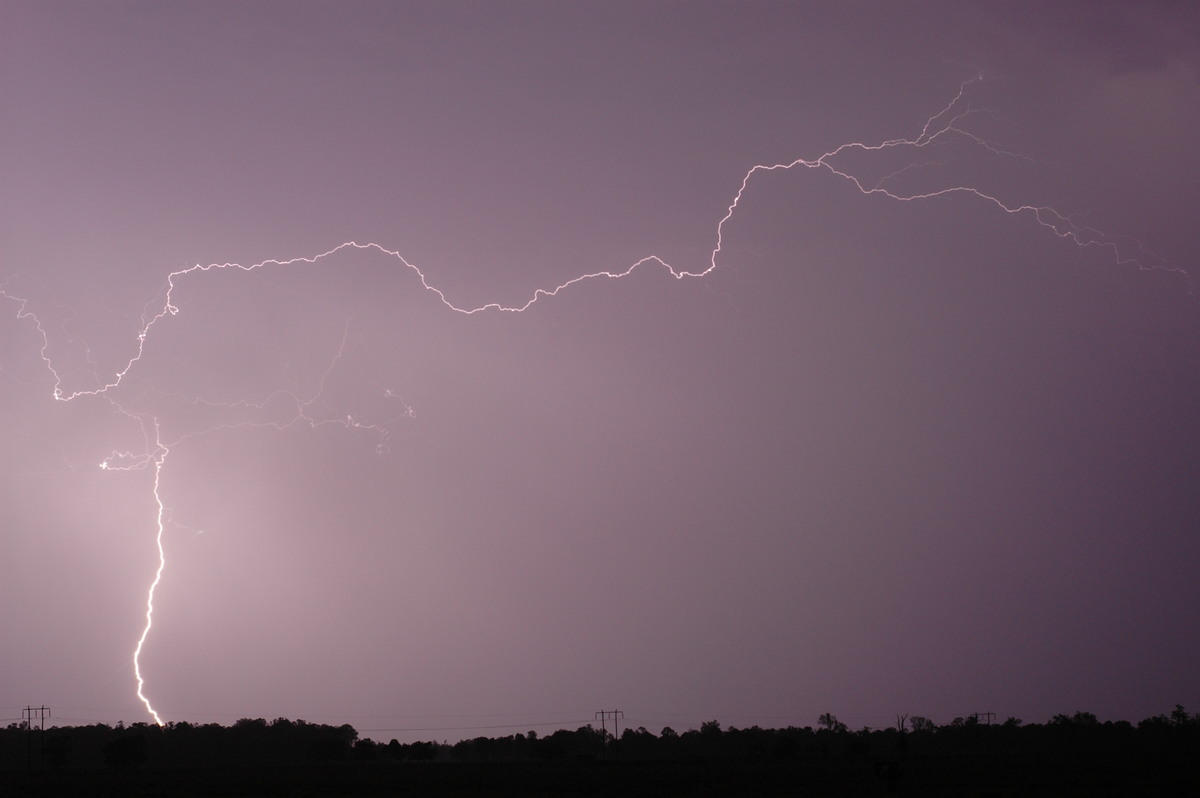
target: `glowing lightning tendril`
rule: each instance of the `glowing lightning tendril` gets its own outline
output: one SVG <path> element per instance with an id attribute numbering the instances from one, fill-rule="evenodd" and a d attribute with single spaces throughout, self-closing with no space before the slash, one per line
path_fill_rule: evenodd
<path id="1" fill-rule="evenodd" d="M 161 718 L 144 693 L 144 681 L 140 667 L 140 654 L 153 625 L 153 602 L 156 589 L 161 580 L 166 563 L 162 540 L 164 532 L 164 505 L 159 491 L 162 468 L 169 450 L 159 444 L 152 460 L 154 470 L 153 493 L 157 507 L 156 520 L 156 542 L 158 562 L 153 579 L 147 591 L 145 625 L 136 645 L 133 655 L 134 672 L 137 683 L 137 695 L 158 725 L 162 725 Z M 156 441 L 158 438 L 158 431 L 156 423 Z"/>
<path id="2" fill-rule="evenodd" d="M 909 148 L 919 151 L 937 142 L 953 140 L 976 147 L 995 157 L 1017 157 L 963 128 L 961 123 L 978 110 L 966 107 L 965 94 L 976 78 L 962 84 L 956 96 L 937 113 L 927 119 L 917 138 L 887 140 L 877 144 L 847 142 L 813 160 L 799 159 L 784 163 L 754 165 L 745 173 L 728 209 L 716 225 L 715 242 L 706 267 L 697 272 L 677 269 L 654 254 L 642 258 L 621 271 L 601 271 L 579 275 L 550 289 L 537 289 L 523 304 L 508 306 L 493 302 L 471 308 L 456 306 L 417 267 L 398 252 L 374 243 L 345 242 L 317 255 L 280 260 L 271 258 L 248 266 L 234 263 L 194 265 L 168 274 L 163 306 L 138 330 L 136 352 L 107 382 L 92 389 L 64 392 L 63 379 L 50 359 L 48 336 L 39 318 L 29 310 L 25 299 L 11 295 L 0 284 L 0 296 L 17 304 L 16 319 L 30 319 L 41 339 L 40 356 L 53 379 L 53 398 L 64 403 L 82 396 L 102 396 L 117 388 L 142 357 L 149 332 L 165 317 L 179 313 L 172 296 L 179 280 L 194 273 L 230 269 L 250 272 L 264 267 L 313 264 L 346 249 L 373 250 L 395 259 L 415 273 L 424 289 L 435 294 L 448 309 L 468 316 L 490 310 L 520 313 L 544 297 L 551 297 L 576 284 L 603 277 L 619 280 L 646 264 L 655 263 L 677 279 L 704 277 L 716 269 L 723 245 L 724 228 L 736 212 L 753 176 L 760 172 L 785 171 L 800 167 L 823 169 L 853 185 L 863 195 L 879 195 L 902 202 L 962 195 L 983 201 L 1008 214 L 1030 216 L 1041 227 L 1080 246 L 1109 250 L 1117 264 L 1146 269 L 1161 269 L 1181 275 L 1191 288 L 1191 279 L 1186 271 L 1139 247 L 1137 256 L 1128 255 L 1115 239 L 1091 227 L 1077 224 L 1051 207 L 1026 204 L 1010 204 L 973 186 L 955 185 L 921 193 L 905 193 L 886 187 L 900 174 L 929 164 L 914 163 L 871 184 L 835 163 L 839 156 L 851 151 L 870 153 Z M 145 694 L 140 658 L 153 624 L 154 598 L 166 565 L 163 543 L 165 506 L 160 493 L 160 479 L 169 449 L 162 439 L 156 417 L 149 419 L 153 437 L 145 419 L 127 411 L 109 396 L 105 396 L 117 410 L 142 424 L 147 441 L 147 454 L 115 453 L 100 465 L 107 470 L 153 470 L 153 494 L 157 508 L 156 525 L 157 566 L 146 596 L 145 624 L 132 655 L 138 697 L 157 724 L 163 721 Z M 293 406 L 293 420 L 286 422 L 249 422 L 221 425 L 183 436 L 180 440 L 221 429 L 243 426 L 268 426 L 281 429 L 303 421 L 313 426 L 332 423 L 347 427 L 376 430 L 382 438 L 376 449 L 384 453 L 385 426 L 363 423 L 349 415 L 335 420 L 313 418 L 307 410 L 320 398 L 324 380 L 342 353 L 339 348 L 315 395 L 305 399 L 286 393 Z M 263 408 L 264 404 L 234 403 Z"/>

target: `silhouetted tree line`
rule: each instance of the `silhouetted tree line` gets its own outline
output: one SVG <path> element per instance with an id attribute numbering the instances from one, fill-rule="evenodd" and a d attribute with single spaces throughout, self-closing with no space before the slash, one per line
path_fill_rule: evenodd
<path id="1" fill-rule="evenodd" d="M 1136 756 L 1142 753 L 1189 758 L 1200 753 L 1200 717 L 1177 705 L 1172 712 L 1143 720 L 1135 726 L 1127 721 L 1101 722 L 1089 712 L 1055 716 L 1046 724 L 1025 724 L 1015 718 L 988 724 L 971 715 L 940 726 L 921 716 L 899 716 L 893 728 L 852 730 L 830 713 L 819 716 L 817 727 L 758 728 L 724 728 L 715 720 L 681 733 L 665 726 L 657 735 L 642 727 L 624 729 L 618 737 L 589 725 L 540 736 L 535 732 L 498 737 L 478 737 L 451 744 L 434 742 L 382 743 L 363 738 L 349 725 L 331 726 L 284 719 L 242 719 L 230 726 L 173 722 L 161 727 L 145 723 L 56 727 L 40 732 L 16 723 L 0 730 L 0 769 L 42 768 L 57 770 L 275 766 L 345 762 L 414 762 L 447 761 L 478 762 L 619 760 L 638 762 L 730 759 L 765 762 L 844 761 L 873 762 L 878 776 L 889 781 L 899 778 L 908 760 L 959 756 L 983 751 L 1012 753 L 1024 758 Z"/>
<path id="2" fill-rule="evenodd" d="M 0 730 L 0 769 L 43 768 L 49 770 L 108 768 L 131 771 L 144 765 L 160 768 L 207 766 L 281 765 L 350 759 L 354 756 L 359 733 L 350 725 L 330 726 L 280 718 L 268 723 L 262 719 L 243 719 L 228 727 L 217 724 L 192 724 L 185 721 L 168 723 L 163 726 L 144 723 L 108 725 L 104 724 L 29 730 L 19 723 Z"/>

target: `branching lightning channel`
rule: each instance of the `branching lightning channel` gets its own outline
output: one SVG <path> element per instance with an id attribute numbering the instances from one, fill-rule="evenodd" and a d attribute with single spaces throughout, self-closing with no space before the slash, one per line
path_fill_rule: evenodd
<path id="1" fill-rule="evenodd" d="M 581 274 L 550 288 L 538 288 L 522 303 L 511 305 L 492 302 L 473 307 L 457 305 L 418 268 L 398 251 L 373 242 L 347 241 L 318 254 L 287 259 L 269 259 L 248 265 L 225 263 L 198 264 L 168 273 L 161 306 L 143 315 L 132 355 L 108 378 L 97 377 L 94 387 L 69 391 L 51 357 L 48 331 L 24 298 L 12 295 L 0 284 L 0 296 L 16 305 L 16 319 L 31 322 L 39 341 L 38 353 L 51 378 L 53 399 L 64 403 L 87 397 L 104 397 L 115 409 L 141 424 L 146 438 L 144 453 L 113 453 L 100 466 L 111 471 L 152 470 L 153 496 L 157 508 L 155 541 L 159 559 L 146 595 L 145 624 L 133 650 L 133 663 L 138 698 L 157 724 L 163 721 L 147 697 L 140 659 L 153 626 L 154 599 L 166 566 L 164 538 L 166 508 L 161 491 L 161 481 L 170 448 L 189 438 L 219 430 L 252 426 L 283 429 L 302 422 L 314 427 L 326 424 L 373 431 L 380 435 L 376 450 L 386 453 L 387 424 L 368 422 L 349 414 L 332 418 L 318 418 L 310 412 L 320 400 L 327 378 L 343 353 L 350 327 L 346 325 L 341 344 L 313 395 L 303 398 L 289 392 L 278 392 L 262 402 L 211 403 L 227 409 L 241 408 L 262 410 L 275 396 L 284 395 L 294 410 L 286 421 L 246 421 L 223 423 L 164 442 L 158 418 L 126 411 L 112 395 L 141 360 L 153 329 L 181 311 L 173 296 L 180 282 L 209 272 L 227 270 L 247 272 L 306 264 L 313 265 L 345 250 L 373 251 L 392 258 L 414 273 L 425 290 L 433 293 L 448 310 L 468 316 L 486 312 L 519 313 L 578 284 L 603 278 L 621 279 L 646 266 L 660 267 L 676 279 L 703 278 L 718 268 L 725 241 L 725 228 L 737 211 L 757 174 L 801 169 L 822 170 L 845 181 L 864 196 L 881 196 L 901 203 L 959 196 L 981 202 L 1007 214 L 1027 218 L 1047 231 L 1080 247 L 1106 250 L 1118 265 L 1169 271 L 1180 275 L 1191 289 L 1189 273 L 1139 246 L 1132 253 L 1114 237 L 1072 219 L 1049 206 L 1008 202 L 973 185 L 946 185 L 922 192 L 906 192 L 894 187 L 902 175 L 945 162 L 917 158 L 935 145 L 951 143 L 974 150 L 982 157 L 1005 159 L 1022 158 L 967 129 L 970 118 L 984 112 L 968 103 L 968 94 L 981 77 L 962 83 L 955 97 L 925 121 L 916 137 L 890 139 L 877 143 L 847 142 L 815 158 L 753 165 L 745 172 L 723 216 L 716 223 L 714 244 L 706 262 L 697 270 L 678 269 L 657 255 L 648 255 L 617 271 L 605 270 Z M 872 182 L 841 163 L 852 153 L 869 155 L 911 151 L 914 161 Z M 405 406 L 403 415 L 411 415 L 412 409 Z M 385 388 L 385 395 L 394 398 L 393 392 Z M 195 405 L 201 400 L 185 399 Z"/>
<path id="2" fill-rule="evenodd" d="M 169 442 L 164 441 L 161 425 L 156 417 L 140 415 L 126 408 L 110 397 L 105 397 L 116 411 L 140 426 L 145 442 L 144 451 L 113 451 L 99 465 L 105 471 L 151 471 L 153 475 L 152 490 L 156 511 L 155 516 L 157 565 L 146 595 L 145 623 L 135 645 L 132 657 L 137 697 L 157 724 L 162 725 L 162 718 L 145 693 L 145 680 L 141 667 L 141 654 L 153 627 L 154 599 L 166 567 L 166 557 L 163 539 L 166 532 L 166 507 L 161 491 L 163 468 L 172 447 L 193 437 L 210 434 L 222 430 L 253 428 L 269 428 L 281 431 L 299 424 L 306 424 L 311 428 L 332 424 L 343 428 L 371 431 L 379 437 L 375 448 L 379 454 L 387 454 L 388 425 L 362 421 L 351 414 L 331 419 L 318 419 L 309 411 L 320 399 L 325 390 L 327 380 L 344 353 L 350 329 L 347 322 L 338 349 L 321 375 L 316 391 L 310 396 L 302 398 L 289 392 L 285 395 L 293 404 L 291 418 L 281 421 L 243 421 L 214 425 L 202 430 L 184 434 Z M 271 400 L 273 396 L 261 402 L 212 403 L 226 409 L 246 408 L 260 410 Z M 412 410 L 405 404 L 403 416 L 411 416 Z"/>

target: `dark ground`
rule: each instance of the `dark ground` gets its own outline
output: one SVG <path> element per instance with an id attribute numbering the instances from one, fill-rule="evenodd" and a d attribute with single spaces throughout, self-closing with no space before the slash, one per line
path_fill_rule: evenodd
<path id="1" fill-rule="evenodd" d="M 0 773 L 0 794 L 3 798 L 97 796 L 138 798 L 142 796 L 462 796 L 840 796 L 1193 796 L 1200 795 L 1200 760 L 1182 761 L 1176 753 L 1062 757 L 1025 754 L 1020 756 L 985 754 L 963 757 L 910 757 L 890 775 L 879 761 L 744 761 L 724 759 L 647 762 L 346 762 L 287 767 L 259 767 L 168 769 L 141 768 L 127 773 L 110 769 Z"/>

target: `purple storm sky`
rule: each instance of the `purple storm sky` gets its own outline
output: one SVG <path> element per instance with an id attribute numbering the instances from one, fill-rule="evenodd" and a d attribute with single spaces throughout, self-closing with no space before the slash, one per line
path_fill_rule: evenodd
<path id="1" fill-rule="evenodd" d="M 1200 702 L 1200 301 L 1191 285 L 1200 246 L 1200 11 L 1193 3 L 708 3 L 2 2 L 0 33 L 0 719 L 12 723 L 26 704 L 52 706 L 54 723 L 149 721 L 132 668 L 156 565 L 157 496 L 162 503 L 164 565 L 140 662 L 146 696 L 163 719 L 229 723 L 244 716 L 352 724 L 373 738 L 451 739 L 585 724 L 599 708 L 624 710 L 626 726 L 811 725 L 826 711 L 857 729 L 912 712 L 942 723 L 979 710 L 1036 721 L 1076 709 L 1130 721 Z M 926 145 L 844 150 L 831 165 L 897 197 L 970 188 L 906 202 L 815 165 L 752 173 L 730 219 L 720 225 L 751 167 L 814 160 L 844 144 L 912 140 L 963 91 Z M 539 290 L 655 256 L 680 271 L 705 271 L 721 235 L 715 270 L 680 280 L 655 260 L 618 279 L 583 280 L 518 312 L 455 313 L 420 277 L 458 308 L 524 305 Z M 353 239 L 400 253 L 346 248 L 314 262 L 218 268 L 176 276 L 165 316 L 169 275 L 190 267 L 315 257 Z"/>

